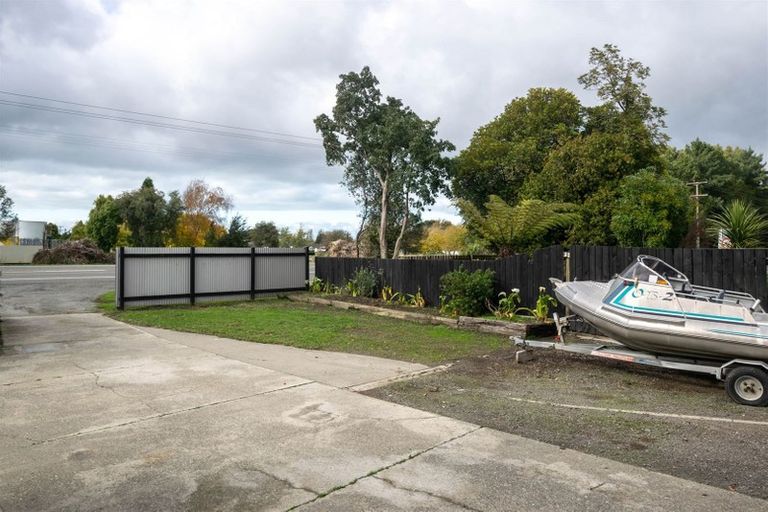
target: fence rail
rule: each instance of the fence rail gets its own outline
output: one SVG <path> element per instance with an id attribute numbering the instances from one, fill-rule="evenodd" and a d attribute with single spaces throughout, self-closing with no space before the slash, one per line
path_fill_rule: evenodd
<path id="1" fill-rule="evenodd" d="M 430 304 L 439 305 L 439 279 L 445 273 L 463 267 L 470 271 L 485 268 L 494 269 L 496 276 L 496 292 L 519 288 L 523 304 L 534 305 L 540 285 L 552 293 L 548 278 L 607 281 L 630 264 L 640 253 L 660 257 L 687 275 L 694 284 L 722 289 L 730 289 L 748 292 L 768 305 L 768 249 L 683 249 L 627 248 L 599 246 L 572 246 L 566 254 L 561 245 L 537 250 L 532 256 L 519 255 L 488 261 L 466 260 L 390 260 L 359 258 L 317 258 L 317 277 L 339 286 L 344 285 L 358 268 L 368 268 L 381 273 L 384 282 L 399 291 L 414 293 L 419 289 Z"/>
<path id="2" fill-rule="evenodd" d="M 127 304 L 140 305 L 173 304 L 215 300 L 221 297 L 251 299 L 261 295 L 292 291 L 305 290 L 309 277 L 309 249 L 231 248 L 119 248 L 117 257 L 116 278 L 116 306 L 123 310 Z"/>

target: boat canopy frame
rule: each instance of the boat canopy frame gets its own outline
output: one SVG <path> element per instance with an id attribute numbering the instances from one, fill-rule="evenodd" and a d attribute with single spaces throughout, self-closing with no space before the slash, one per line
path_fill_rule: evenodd
<path id="1" fill-rule="evenodd" d="M 674 295 L 681 310 L 684 314 L 685 310 L 679 300 L 681 298 L 738 306 L 748 309 L 752 312 L 763 312 L 760 301 L 749 293 L 703 286 L 692 284 L 686 275 L 658 257 L 647 255 L 639 255 L 636 260 L 621 272 L 618 276 L 628 283 L 636 284 L 641 281 L 668 287 Z M 638 269 L 642 269 L 642 273 L 638 273 Z"/>

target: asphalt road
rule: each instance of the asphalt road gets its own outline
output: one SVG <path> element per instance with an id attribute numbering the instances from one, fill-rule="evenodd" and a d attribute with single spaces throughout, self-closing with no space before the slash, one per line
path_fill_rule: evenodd
<path id="1" fill-rule="evenodd" d="M 104 292 L 114 289 L 114 265 L 36 265 L 34 266 L 0 266 L 0 317 L 6 318 L 18 316 L 56 314 L 95 311 L 94 300 Z"/>

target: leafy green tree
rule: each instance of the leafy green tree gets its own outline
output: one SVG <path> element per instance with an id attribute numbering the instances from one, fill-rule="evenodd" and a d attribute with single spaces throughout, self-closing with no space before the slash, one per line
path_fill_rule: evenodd
<path id="1" fill-rule="evenodd" d="M 226 233 L 215 241 L 215 245 L 221 247 L 247 247 L 249 240 L 249 232 L 247 228 L 245 219 L 239 215 L 235 215 L 232 219 Z"/>
<path id="2" fill-rule="evenodd" d="M 61 238 L 61 233 L 59 228 L 56 224 L 48 222 L 50 223 L 46 223 L 45 230 L 45 235 L 47 239 L 57 239 Z"/>
<path id="3" fill-rule="evenodd" d="M 470 143 L 455 159 L 453 172 L 452 191 L 455 196 L 471 201 L 476 207 L 482 210 L 490 195 L 494 194 L 511 203 L 518 201 L 521 187 L 529 176 L 540 173 L 550 152 L 578 134 L 582 125 L 582 109 L 579 101 L 573 93 L 564 89 L 535 88 L 529 90 L 526 96 L 513 99 L 499 116 L 475 131 Z"/>
<path id="4" fill-rule="evenodd" d="M 645 91 L 645 81 L 650 75 L 650 68 L 635 60 L 623 57 L 618 47 L 611 44 L 605 44 L 601 49 L 593 47 L 590 52 L 589 62 L 592 67 L 588 72 L 580 76 L 578 80 L 583 87 L 596 90 L 597 96 L 605 102 L 595 109 L 588 109 L 589 115 L 588 128 L 609 132 L 617 132 L 628 126 L 634 126 L 641 123 L 646 127 L 655 143 L 664 144 L 669 138 L 661 130 L 666 127 L 664 119 L 666 112 L 664 108 L 654 105 L 652 99 Z"/>
<path id="5" fill-rule="evenodd" d="M 256 224 L 250 232 L 250 239 L 253 246 L 258 247 L 279 247 L 280 245 L 279 232 L 274 222 L 261 221 Z"/>
<path id="6" fill-rule="evenodd" d="M 68 239 L 73 240 L 80 240 L 88 238 L 88 231 L 87 224 L 80 220 L 73 225 L 70 231 Z"/>
<path id="7" fill-rule="evenodd" d="M 614 208 L 611 229 L 619 244 L 628 247 L 677 247 L 687 232 L 691 213 L 691 200 L 685 183 L 669 175 L 660 175 L 650 170 L 644 170 L 623 179 L 619 187 L 619 197 Z"/>
<path id="8" fill-rule="evenodd" d="M 13 210 L 14 201 L 8 196 L 5 185 L 0 185 L 0 241 L 14 236 L 16 225 L 18 219 Z"/>
<path id="9" fill-rule="evenodd" d="M 351 72 L 341 76 L 337 85 L 336 102 L 331 115 L 322 114 L 314 120 L 316 128 L 322 135 L 328 165 L 344 165 L 344 183 L 359 203 L 361 193 L 369 194 L 375 190 L 378 194 L 378 202 L 367 202 L 379 219 L 379 249 L 381 258 L 389 257 L 387 234 L 389 208 L 394 201 L 400 202 L 404 210 L 419 210 L 433 203 L 436 195 L 447 190 L 446 181 L 450 162 L 441 153 L 455 149 L 451 143 L 436 138 L 436 128 L 439 120 L 424 121 L 400 100 L 392 97 L 382 98 L 377 79 L 366 65 L 360 73 Z M 401 231 L 396 240 L 393 256 L 397 256 L 411 215 L 404 214 L 401 220 Z"/>
<path id="10" fill-rule="evenodd" d="M 756 153 L 751 149 L 732 147 L 725 148 L 696 139 L 681 149 L 670 149 L 663 154 L 671 174 L 684 182 L 707 181 L 701 187 L 701 191 L 709 195 L 701 200 L 705 211 L 721 208 L 736 199 L 740 199 L 764 208 L 768 208 L 768 183 L 766 183 L 766 165 L 761 154 Z"/>
<path id="11" fill-rule="evenodd" d="M 155 189 L 152 179 L 146 178 L 139 189 L 121 194 L 116 201 L 122 217 L 130 230 L 131 234 L 131 245 L 141 247 L 151 247 L 164 246 L 166 240 L 170 240 L 174 233 L 177 221 L 183 209 L 180 197 L 176 191 L 169 193 L 167 200 L 164 193 Z"/>
<path id="12" fill-rule="evenodd" d="M 119 227 L 122 222 L 119 206 L 111 195 L 99 195 L 95 201 L 92 209 L 90 210 L 87 225 L 87 233 L 89 238 L 93 240 L 102 251 L 108 252 L 116 246 L 119 231 Z"/>
<path id="13" fill-rule="evenodd" d="M 517 252 L 530 252 L 541 245 L 541 240 L 552 230 L 570 226 L 578 220 L 577 206 L 567 203 L 549 203 L 539 200 L 521 200 L 516 206 L 511 206 L 498 196 L 491 195 L 485 206 L 485 215 L 473 204 L 466 200 L 459 200 L 458 205 L 465 220 L 468 230 L 479 235 L 491 248 L 503 256 Z"/>
<path id="14" fill-rule="evenodd" d="M 718 239 L 722 235 L 726 240 L 726 246 L 733 248 L 751 248 L 760 247 L 764 244 L 768 230 L 768 218 L 747 202 L 740 200 L 734 200 L 719 212 L 710 217 L 708 231 L 714 239 Z"/>

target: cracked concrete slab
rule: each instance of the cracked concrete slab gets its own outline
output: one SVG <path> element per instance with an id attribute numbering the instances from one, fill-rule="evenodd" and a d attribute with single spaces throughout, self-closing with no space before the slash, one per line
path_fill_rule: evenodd
<path id="1" fill-rule="evenodd" d="M 603 510 L 630 509 L 651 510 L 716 508 L 766 510 L 766 502 L 506 434 L 354 393 L 343 387 L 410 368 L 406 363 L 326 353 L 314 369 L 315 353 L 271 345 L 266 352 L 250 343 L 211 337 L 159 336 L 95 315 L 10 318 L 11 348 L 56 345 L 54 350 L 4 352 L 0 364 L 0 510 L 340 510 Z"/>
<path id="2" fill-rule="evenodd" d="M 624 510 L 667 510 L 694 511 L 717 508 L 745 510 L 768 510 L 768 505 L 765 501 L 597 457 L 489 429 L 481 429 L 428 451 L 420 456 L 380 472 L 373 476 L 399 491 L 391 496 L 387 487 L 364 480 L 298 510 L 340 510 L 347 503 L 366 503 L 365 510 L 407 510 L 396 501 L 404 493 L 431 497 L 436 510 L 454 506 L 462 510 L 502 511 L 511 510 L 605 511 Z"/>

